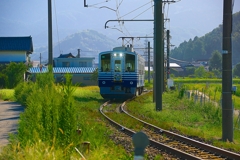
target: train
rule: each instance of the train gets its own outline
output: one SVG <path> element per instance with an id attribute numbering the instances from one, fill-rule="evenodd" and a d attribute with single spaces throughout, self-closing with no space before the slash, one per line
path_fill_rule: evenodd
<path id="1" fill-rule="evenodd" d="M 126 46 L 116 47 L 111 51 L 106 51 L 99 53 L 98 76 L 98 84 L 100 91 L 101 96 L 105 99 L 127 99 L 142 94 L 144 87 L 145 63 L 145 59 L 139 54 L 134 51 L 132 46 Z"/>

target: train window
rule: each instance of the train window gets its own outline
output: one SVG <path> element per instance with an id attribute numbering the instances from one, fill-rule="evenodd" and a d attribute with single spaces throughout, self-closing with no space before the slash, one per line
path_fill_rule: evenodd
<path id="1" fill-rule="evenodd" d="M 111 59 L 110 52 L 109 54 L 105 54 L 101 55 L 101 72 L 109 72 L 110 70 L 110 63 Z"/>
<path id="2" fill-rule="evenodd" d="M 125 62 L 125 71 L 128 72 L 135 72 L 135 55 L 127 54 L 126 53 Z"/>
<path id="3" fill-rule="evenodd" d="M 121 60 L 115 60 L 115 72 L 120 72 L 121 70 Z"/>

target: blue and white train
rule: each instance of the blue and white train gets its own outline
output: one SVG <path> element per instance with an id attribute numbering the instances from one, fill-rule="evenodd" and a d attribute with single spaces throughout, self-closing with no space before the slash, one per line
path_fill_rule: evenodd
<path id="1" fill-rule="evenodd" d="M 132 47 L 116 47 L 111 51 L 107 51 L 99 53 L 98 79 L 98 84 L 100 89 L 100 93 L 103 98 L 108 99 L 125 99 L 133 97 L 139 95 L 143 92 L 144 86 L 144 79 L 145 69 L 144 71 L 145 62 L 144 58 L 140 55 L 135 52 Z"/>

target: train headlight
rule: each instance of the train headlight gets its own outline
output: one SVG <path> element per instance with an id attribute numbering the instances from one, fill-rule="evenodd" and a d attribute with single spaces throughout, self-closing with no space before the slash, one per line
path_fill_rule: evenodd
<path id="1" fill-rule="evenodd" d="M 124 54 L 120 53 L 120 57 L 124 56 L 122 55 Z"/>
<path id="2" fill-rule="evenodd" d="M 114 56 L 117 56 L 116 52 L 115 54 L 114 52 Z"/>
<path id="3" fill-rule="evenodd" d="M 132 85 L 133 83 L 131 80 L 130 84 Z"/>
<path id="4" fill-rule="evenodd" d="M 102 80 L 102 84 L 105 84 L 107 82 L 103 81 Z"/>

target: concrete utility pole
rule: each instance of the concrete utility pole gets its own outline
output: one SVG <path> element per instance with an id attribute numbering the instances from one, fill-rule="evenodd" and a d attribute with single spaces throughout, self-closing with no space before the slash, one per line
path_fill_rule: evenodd
<path id="1" fill-rule="evenodd" d="M 42 57 L 40 52 L 40 58 L 39 56 L 40 60 L 40 64 L 41 66 L 41 61 Z"/>
<path id="2" fill-rule="evenodd" d="M 170 65 L 169 61 L 170 47 L 170 32 L 171 31 L 167 30 L 167 60 L 166 64 L 167 62 L 166 68 L 167 66 L 167 79 L 171 78 L 170 77 Z"/>
<path id="3" fill-rule="evenodd" d="M 222 50 L 222 139 L 223 141 L 227 141 L 227 140 L 231 142 L 233 141 L 233 115 L 232 94 L 232 45 L 231 41 L 232 25 L 232 0 L 224 0 L 223 17 L 223 29 Z"/>
<path id="4" fill-rule="evenodd" d="M 161 79 L 162 90 L 162 94 L 165 90 L 165 76 L 164 71 L 165 73 L 164 62 L 165 64 L 164 59 L 165 59 L 164 56 L 164 33 L 165 35 L 164 28 L 164 15 L 162 12 L 162 51 L 160 59 L 161 63 L 161 70 L 162 68 L 161 73 L 162 81 Z"/>
<path id="5" fill-rule="evenodd" d="M 154 60 L 155 70 L 154 89 L 154 93 L 156 105 L 156 109 L 157 111 L 161 111 L 162 109 L 162 92 L 163 90 L 162 79 L 163 81 L 162 76 L 163 76 L 162 71 L 163 71 L 162 66 L 164 64 L 160 64 L 164 61 L 162 59 L 163 51 L 162 46 L 163 48 L 163 27 L 162 8 L 162 0 L 154 0 L 154 56 L 155 54 Z"/>
<path id="6" fill-rule="evenodd" d="M 150 83 L 150 42 L 148 40 L 148 83 Z"/>
<path id="7" fill-rule="evenodd" d="M 52 9 L 51 0 L 48 0 L 48 53 L 49 51 L 48 56 L 48 65 L 54 66 L 53 65 L 53 54 L 52 39 Z"/>

